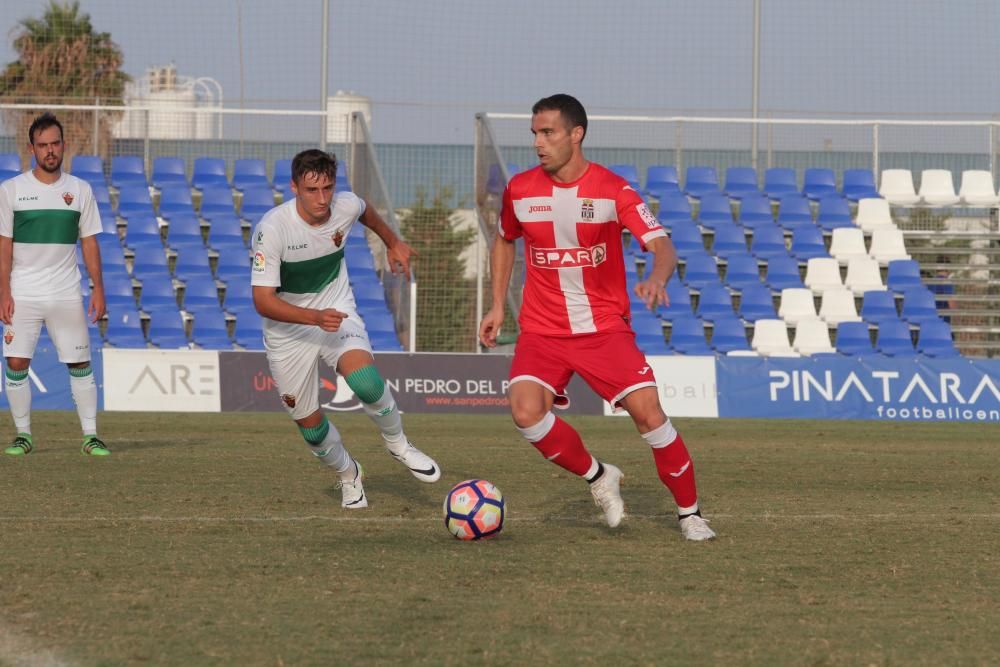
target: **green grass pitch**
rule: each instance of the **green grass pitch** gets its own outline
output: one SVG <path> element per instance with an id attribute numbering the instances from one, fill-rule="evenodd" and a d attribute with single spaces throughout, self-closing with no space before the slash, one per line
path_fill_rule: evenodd
<path id="1" fill-rule="evenodd" d="M 342 511 L 334 475 L 311 457 L 285 414 L 102 414 L 100 430 L 115 453 L 103 461 L 80 455 L 76 414 L 48 412 L 34 414 L 35 453 L 1 459 L 0 664 L 133 665 L 306 665 L 353 664 L 460 665 L 638 664 L 649 665 L 827 665 L 998 664 L 1000 655 L 1000 432 L 996 426 L 857 422 L 674 420 L 694 456 L 704 511 L 720 538 L 710 543 L 687 543 L 678 535 L 670 498 L 658 481 L 650 453 L 627 418 L 570 418 L 595 454 L 623 468 L 628 516 L 618 531 L 605 527 L 584 483 L 545 461 L 517 434 L 508 417 L 405 415 L 410 438 L 439 461 L 445 473 L 437 485 L 420 484 L 384 453 L 374 428 L 363 415 L 332 415 L 351 451 L 366 466 L 369 510 Z M 443 498 L 450 485 L 472 476 L 491 480 L 505 493 L 509 515 L 502 534 L 493 540 L 462 544 L 448 535 L 440 515 Z"/>

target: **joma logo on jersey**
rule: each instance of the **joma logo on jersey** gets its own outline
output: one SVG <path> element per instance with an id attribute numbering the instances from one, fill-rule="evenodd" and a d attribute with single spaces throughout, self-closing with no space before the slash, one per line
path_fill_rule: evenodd
<path id="1" fill-rule="evenodd" d="M 539 268 L 550 269 L 596 267 L 606 260 L 606 244 L 599 244 L 588 248 L 533 248 L 531 254 L 532 264 Z"/>
<path id="2" fill-rule="evenodd" d="M 529 213 L 546 212 L 551 212 L 552 210 L 551 205 L 530 205 L 529 208 Z"/>
<path id="3" fill-rule="evenodd" d="M 583 199 L 581 206 L 581 220 L 593 220 L 595 215 L 595 209 L 593 199 Z"/>

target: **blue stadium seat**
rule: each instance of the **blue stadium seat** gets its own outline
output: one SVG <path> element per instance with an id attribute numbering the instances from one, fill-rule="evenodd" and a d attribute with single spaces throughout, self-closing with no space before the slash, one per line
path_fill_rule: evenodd
<path id="1" fill-rule="evenodd" d="M 715 228 L 712 243 L 711 252 L 718 257 L 727 259 L 733 255 L 746 255 L 748 251 L 746 236 L 743 228 L 734 224 L 722 225 Z"/>
<path id="2" fill-rule="evenodd" d="M 813 224 L 812 212 L 809 200 L 804 197 L 793 194 L 784 196 L 780 201 L 777 219 L 777 224 L 785 230 L 791 231 L 800 226 Z"/>
<path id="3" fill-rule="evenodd" d="M 888 263 L 888 269 L 886 279 L 886 286 L 891 291 L 899 293 L 911 288 L 923 286 L 920 274 L 919 265 L 916 260 L 893 260 Z"/>
<path id="4" fill-rule="evenodd" d="M 131 277 L 116 273 L 107 275 L 103 275 L 102 271 L 105 295 L 105 299 L 109 309 L 112 309 L 125 306 L 129 309 L 134 309 L 138 306 Z"/>
<path id="5" fill-rule="evenodd" d="M 208 233 L 207 242 L 210 247 L 216 249 L 220 246 L 229 246 L 238 243 L 246 247 L 242 222 L 235 214 L 229 215 L 225 214 L 216 215 L 211 219 Z"/>
<path id="6" fill-rule="evenodd" d="M 202 188 L 203 194 L 199 210 L 199 214 L 202 218 L 210 220 L 219 215 L 236 215 L 232 192 L 227 186 L 206 185 Z"/>
<path id="7" fill-rule="evenodd" d="M 335 179 L 335 192 L 352 191 L 348 176 L 349 170 L 346 163 L 341 162 L 338 166 Z M 517 172 L 508 172 L 512 175 Z M 512 166 L 508 162 L 508 167 Z"/>
<path id="8" fill-rule="evenodd" d="M 674 224 L 670 232 L 671 239 L 679 255 L 683 257 L 692 252 L 703 252 L 705 249 L 703 236 L 699 228 L 693 223 L 679 223 Z"/>
<path id="9" fill-rule="evenodd" d="M 216 262 L 216 275 L 217 279 L 224 282 L 229 286 L 234 283 L 245 282 L 249 284 L 251 264 L 248 251 L 241 241 L 239 244 L 227 245 L 218 245 L 213 248 L 219 253 Z"/>
<path id="10" fill-rule="evenodd" d="M 719 184 L 716 169 L 713 167 L 691 166 L 686 169 L 685 175 L 684 192 L 690 197 L 697 199 L 708 193 L 719 192 Z"/>
<path id="11" fill-rule="evenodd" d="M 116 188 L 120 189 L 127 185 L 131 185 L 148 187 L 143 158 L 136 156 L 116 156 L 112 158 L 111 167 L 111 185 Z"/>
<path id="12" fill-rule="evenodd" d="M 842 322 L 837 325 L 836 332 L 836 348 L 839 353 L 848 356 L 870 356 L 875 354 L 868 325 L 863 322 Z"/>
<path id="13" fill-rule="evenodd" d="M 826 248 L 821 230 L 812 224 L 798 227 L 793 230 L 790 251 L 800 262 L 806 262 L 812 258 L 830 257 Z"/>
<path id="14" fill-rule="evenodd" d="M 747 285 L 762 285 L 760 278 L 760 269 L 757 258 L 746 252 L 730 254 L 727 258 L 725 277 L 724 283 L 733 290 L 742 291 Z"/>
<path id="15" fill-rule="evenodd" d="M 151 213 L 136 213 L 128 218 L 123 239 L 125 246 L 134 250 L 141 246 L 151 246 L 162 255 L 163 248 L 162 236 L 158 221 L 155 215 Z"/>
<path id="16" fill-rule="evenodd" d="M 903 291 L 901 317 L 909 323 L 919 325 L 922 321 L 939 319 L 935 294 L 929 288 L 915 286 Z M 892 294 L 886 291 L 887 296 Z"/>
<path id="17" fill-rule="evenodd" d="M 916 355 L 908 324 L 898 319 L 885 319 L 878 324 L 877 340 L 876 345 L 879 352 L 892 357 L 908 357 Z"/>
<path id="18" fill-rule="evenodd" d="M 917 348 L 920 353 L 934 357 L 957 357 L 959 353 L 954 344 L 950 325 L 939 318 L 938 320 L 926 320 L 920 323 L 917 344 Z"/>
<path id="19" fill-rule="evenodd" d="M 200 310 L 194 314 L 191 331 L 191 338 L 194 343 L 204 349 L 231 349 L 233 341 L 228 332 L 228 327 L 224 313 L 217 305 L 214 309 L 206 309 Z"/>
<path id="20" fill-rule="evenodd" d="M 177 215 L 188 216 L 196 216 L 190 187 L 181 183 L 168 183 L 161 186 L 160 198 L 158 207 L 159 213 L 162 217 L 169 219 Z"/>
<path id="21" fill-rule="evenodd" d="M 748 195 L 759 194 L 758 179 L 756 170 L 751 167 L 729 167 L 726 171 L 725 186 L 724 191 L 727 196 L 734 199 L 740 199 Z"/>
<path id="22" fill-rule="evenodd" d="M 262 322 L 260 316 L 255 313 L 241 313 L 237 318 L 234 333 L 234 339 L 237 344 L 244 348 L 251 350 L 264 350 L 263 339 Z"/>
<path id="23" fill-rule="evenodd" d="M 679 193 L 666 193 L 661 198 L 659 204 L 658 220 L 667 230 L 671 230 L 673 225 L 689 223 L 693 221 L 691 205 L 686 195 Z"/>
<path id="24" fill-rule="evenodd" d="M 632 316 L 631 326 L 636 335 L 636 345 L 645 353 L 655 355 L 665 355 L 670 353 L 669 345 L 667 345 L 661 321 L 644 313 L 640 314 L 636 313 Z"/>
<path id="25" fill-rule="evenodd" d="M 279 159 L 274 161 L 274 169 L 272 183 L 275 189 L 281 191 L 291 182 L 291 160 L 287 159 Z"/>
<path id="26" fill-rule="evenodd" d="M 152 269 L 160 269 L 167 270 L 169 265 L 163 246 L 150 243 L 139 244 L 132 248 L 134 256 L 133 261 L 133 276 L 136 276 L 136 272 L 146 272 Z M 168 275 L 170 271 L 166 271 Z"/>
<path id="27" fill-rule="evenodd" d="M 741 318 L 750 322 L 754 322 L 760 319 L 776 319 L 777 315 L 771 290 L 761 283 L 745 285 L 741 292 L 738 313 Z"/>
<path id="28" fill-rule="evenodd" d="M 177 296 L 169 275 L 165 273 L 150 273 L 142 283 L 140 298 L 140 305 L 141 309 L 148 312 L 153 311 L 161 311 L 166 308 L 175 310 L 178 306 Z"/>
<path id="29" fill-rule="evenodd" d="M 100 216 L 109 216 L 114 217 L 114 212 L 111 200 L 109 188 L 104 182 L 99 183 L 94 182 L 90 183 Z"/>
<path id="30" fill-rule="evenodd" d="M 185 329 L 184 322 L 176 306 L 172 312 L 169 310 L 150 312 L 149 339 L 157 347 L 167 349 L 190 348 L 190 342 Z"/>
<path id="31" fill-rule="evenodd" d="M 204 247 L 204 239 L 202 234 L 201 221 L 193 214 L 188 215 L 178 215 L 171 218 L 167 228 L 167 245 L 175 250 L 183 246 L 197 246 Z"/>
<path id="32" fill-rule="evenodd" d="M 609 170 L 626 180 L 635 191 L 640 191 L 640 184 L 638 172 L 634 164 L 611 164 L 607 166 Z"/>
<path id="33" fill-rule="evenodd" d="M 134 308 L 125 307 L 109 308 L 107 318 L 107 326 L 104 336 L 106 343 L 117 348 L 143 348 L 148 346 L 142 328 L 141 314 Z"/>
<path id="34" fill-rule="evenodd" d="M 183 248 L 183 252 L 178 253 L 175 261 L 174 272 L 175 277 L 190 286 L 191 282 L 211 282 L 214 286 L 214 279 L 211 269 L 211 263 L 206 248 L 202 246 L 188 246 Z"/>
<path id="35" fill-rule="evenodd" d="M 369 337 L 373 350 L 381 352 L 400 352 L 405 351 L 395 332 L 373 332 Z"/>
<path id="36" fill-rule="evenodd" d="M 229 187 L 229 182 L 226 173 L 225 161 L 219 158 L 201 157 L 194 160 L 193 170 L 191 183 L 194 188 L 202 190 L 206 187 L 210 186 Z"/>
<path id="37" fill-rule="evenodd" d="M 713 229 L 722 225 L 733 225 L 733 217 L 732 210 L 729 198 L 725 195 L 715 192 L 705 192 L 701 198 L 697 218 L 698 223 L 705 227 Z"/>
<path id="38" fill-rule="evenodd" d="M 831 232 L 835 229 L 843 227 L 851 227 L 855 226 L 853 220 L 848 200 L 838 195 L 831 195 L 823 198 L 819 200 L 819 208 L 816 222 L 823 231 Z"/>
<path id="39" fill-rule="evenodd" d="M 237 280 L 227 283 L 224 296 L 223 308 L 228 312 L 239 315 L 246 312 L 255 312 L 255 308 L 253 303 L 252 290 L 248 277 L 246 280 Z M 381 303 L 385 304 L 384 298 Z"/>
<path id="40" fill-rule="evenodd" d="M 669 280 L 666 286 L 666 291 L 669 302 L 669 306 L 665 307 L 661 306 L 658 310 L 658 315 L 664 319 L 670 319 L 678 313 L 692 315 L 692 303 L 689 290 L 678 278 L 674 277 Z"/>
<path id="41" fill-rule="evenodd" d="M 703 320 L 708 321 L 713 321 L 718 317 L 734 314 L 732 296 L 727 288 L 719 283 L 707 283 L 700 290 L 697 308 L 695 314 Z"/>
<path id="42" fill-rule="evenodd" d="M 214 280 L 205 280 L 201 281 L 192 281 L 186 284 L 183 293 L 183 309 L 190 311 L 204 309 L 204 307 L 213 307 L 217 309 L 221 308 L 218 289 L 215 284 Z"/>
<path id="43" fill-rule="evenodd" d="M 771 168 L 766 170 L 763 190 L 769 199 L 774 200 L 779 200 L 787 194 L 799 192 L 795 170 L 790 168 Z"/>
<path id="44" fill-rule="evenodd" d="M 351 252 L 349 251 L 345 253 L 345 260 L 353 279 L 372 276 L 375 270 L 374 259 L 370 251 L 364 250 Z"/>
<path id="45" fill-rule="evenodd" d="M 240 216 L 244 219 L 252 221 L 256 221 L 265 213 L 275 207 L 273 189 L 256 186 L 248 186 L 243 193 L 243 197 L 240 209 Z"/>
<path id="46" fill-rule="evenodd" d="M 823 197 L 837 193 L 836 182 L 836 177 L 832 169 L 824 168 L 809 168 L 805 170 L 802 194 L 811 200 L 817 201 Z"/>
<path id="47" fill-rule="evenodd" d="M 775 223 L 771 202 L 767 197 L 749 195 L 742 198 L 737 215 L 737 223 L 749 229 L 755 229 L 760 226 L 773 226 Z"/>
<path id="48" fill-rule="evenodd" d="M 20 156 L 15 153 L 0 153 L 0 182 L 16 176 L 21 173 L 21 163 Z M 103 181 L 103 172 L 102 179 Z"/>
<path id="49" fill-rule="evenodd" d="M 722 315 L 714 319 L 710 344 L 715 351 L 722 354 L 737 351 L 750 351 L 750 347 L 744 323 L 734 314 L 730 313 L 728 316 Z"/>
<path id="50" fill-rule="evenodd" d="M 154 159 L 152 167 L 152 183 L 154 187 L 161 190 L 167 186 L 181 186 L 190 189 L 190 184 L 187 178 L 184 160 L 178 157 L 158 157 Z"/>
<path id="51" fill-rule="evenodd" d="M 117 234 L 103 233 L 97 236 L 101 257 L 102 270 L 105 271 L 112 267 L 119 267 L 124 268 L 126 265 L 126 261 L 123 248 L 120 240 Z M 79 264 L 83 267 L 81 255 Z"/>
<path id="52" fill-rule="evenodd" d="M 100 215 L 102 230 L 102 235 L 107 236 L 112 236 L 120 242 L 117 218 L 114 214 L 106 215 Z"/>
<path id="53" fill-rule="evenodd" d="M 759 259 L 766 259 L 773 256 L 784 256 L 788 254 L 783 233 L 775 224 L 768 226 L 762 225 L 754 229 L 750 247 L 750 252 Z"/>
<path id="54" fill-rule="evenodd" d="M 804 288 L 797 260 L 786 253 L 786 255 L 775 255 L 768 258 L 764 279 L 770 290 L 779 292 L 784 289 L 791 288 Z"/>
<path id="55" fill-rule="evenodd" d="M 873 172 L 868 169 L 847 169 L 843 173 L 842 195 L 850 201 L 855 202 L 863 198 L 880 198 L 875 181 Z"/>
<path id="56" fill-rule="evenodd" d="M 899 320 L 899 315 L 896 308 L 894 295 L 891 292 L 883 290 L 871 290 L 864 292 L 860 315 L 865 322 L 876 325 L 885 320 Z"/>
<path id="57" fill-rule="evenodd" d="M 645 192 L 649 195 L 661 200 L 663 193 L 669 192 L 673 193 L 680 192 L 678 173 L 676 167 L 671 165 L 651 165 L 647 168 Z"/>
<path id="58" fill-rule="evenodd" d="M 677 354 L 693 356 L 714 356 L 714 351 L 709 347 L 705 335 L 704 323 L 696 317 L 676 318 L 671 322 L 669 344 L 672 351 Z"/>
<path id="59" fill-rule="evenodd" d="M 143 184 L 137 184 L 133 183 L 119 186 L 120 190 L 118 205 L 118 213 L 121 217 L 130 218 L 134 215 L 155 215 L 148 187 Z"/>
<path id="60" fill-rule="evenodd" d="M 71 173 L 75 176 L 91 184 L 91 186 L 99 185 L 107 187 L 107 182 L 105 176 L 103 162 L 100 156 L 92 155 L 75 155 L 71 162 Z M 4 167 L 0 165 L 0 171 Z M 0 180 L 4 180 L 1 175 Z"/>
<path id="61" fill-rule="evenodd" d="M 684 283 L 690 288 L 698 289 L 707 284 L 714 284 L 720 281 L 716 260 L 705 252 L 692 253 L 685 257 L 685 262 L 683 276 Z"/>
<path id="62" fill-rule="evenodd" d="M 239 190 L 245 190 L 249 187 L 264 187 L 270 189 L 271 184 L 267 177 L 266 170 L 266 165 L 263 159 L 237 159 L 234 163 L 234 170 L 232 182 L 233 187 Z"/>
<path id="63" fill-rule="evenodd" d="M 395 333 L 395 322 L 390 312 L 386 311 L 373 310 L 367 314 L 362 316 L 366 329 L 369 333 L 378 331 Z"/>

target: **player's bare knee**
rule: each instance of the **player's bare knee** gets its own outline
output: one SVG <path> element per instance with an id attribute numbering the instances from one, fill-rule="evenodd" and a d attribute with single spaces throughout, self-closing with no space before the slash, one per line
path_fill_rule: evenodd
<path id="1" fill-rule="evenodd" d="M 13 371 L 20 372 L 28 370 L 32 359 L 26 358 L 22 358 L 10 357 L 6 359 L 7 367 Z"/>
<path id="2" fill-rule="evenodd" d="M 527 428 L 538 424 L 546 415 L 548 411 L 543 402 L 530 400 L 515 400 L 512 396 L 511 403 L 511 412 L 513 420 L 516 426 L 520 428 Z"/>

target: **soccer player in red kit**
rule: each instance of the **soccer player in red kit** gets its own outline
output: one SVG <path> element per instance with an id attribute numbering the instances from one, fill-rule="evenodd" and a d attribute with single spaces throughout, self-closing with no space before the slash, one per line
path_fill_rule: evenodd
<path id="1" fill-rule="evenodd" d="M 650 309 L 667 302 L 665 286 L 676 266 L 676 253 L 670 239 L 638 195 L 624 180 L 602 166 L 586 160 L 581 147 L 587 128 L 586 111 L 576 98 L 559 93 L 534 104 L 531 130 L 540 166 L 512 177 L 504 192 L 498 234 L 491 253 L 492 307 L 480 323 L 480 341 L 492 348 L 504 317 L 505 300 L 514 264 L 516 238 L 524 237 L 527 269 L 519 321 L 520 329 L 510 373 L 509 395 L 513 420 L 519 431 L 549 460 L 586 480 L 610 527 L 618 526 L 625 512 L 620 492 L 622 472 L 612 464 L 599 461 L 586 449 L 579 434 L 551 410 L 568 404 L 565 388 L 575 372 L 601 397 L 630 414 L 644 440 L 650 445 L 659 477 L 677 502 L 680 531 L 689 540 L 707 540 L 716 536 L 699 511 L 693 465 L 685 444 L 661 408 L 655 378 L 632 332 L 621 237 L 624 226 L 654 255 L 650 273 L 634 290 Z"/>

